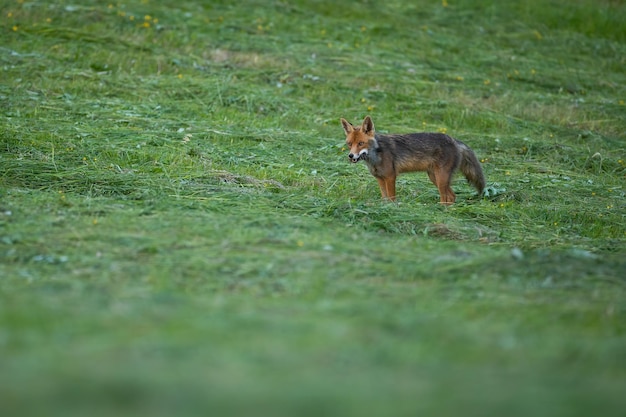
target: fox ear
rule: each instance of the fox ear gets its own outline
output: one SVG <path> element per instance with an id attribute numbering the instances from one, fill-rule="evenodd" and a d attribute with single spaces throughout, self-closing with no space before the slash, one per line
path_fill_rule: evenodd
<path id="1" fill-rule="evenodd" d="M 363 122 L 361 130 L 366 134 L 370 135 L 374 133 L 374 125 L 372 120 L 370 116 L 366 116 Z"/>
<path id="2" fill-rule="evenodd" d="M 353 125 L 343 118 L 341 118 L 341 123 L 344 130 L 346 134 L 347 135 L 354 131 L 354 129 Z"/>

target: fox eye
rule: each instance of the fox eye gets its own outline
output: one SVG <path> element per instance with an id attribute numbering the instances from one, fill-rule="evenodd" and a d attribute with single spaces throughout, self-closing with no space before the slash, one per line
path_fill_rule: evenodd
<path id="1" fill-rule="evenodd" d="M 361 140 L 358 144 L 359 146 L 363 146 L 364 144 L 363 140 L 362 142 Z"/>

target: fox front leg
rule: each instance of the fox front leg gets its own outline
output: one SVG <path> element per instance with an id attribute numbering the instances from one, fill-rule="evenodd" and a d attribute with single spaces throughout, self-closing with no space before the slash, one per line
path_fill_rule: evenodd
<path id="1" fill-rule="evenodd" d="M 387 199 L 387 192 L 386 185 L 384 179 L 376 177 L 377 180 L 380 188 L 381 193 L 381 197 L 384 199 Z"/>
<path id="2" fill-rule="evenodd" d="M 395 201 L 396 199 L 395 185 L 396 179 L 395 177 L 388 177 L 382 178 L 376 177 L 381 191 L 381 195 L 383 199 L 388 199 L 391 201 Z"/>

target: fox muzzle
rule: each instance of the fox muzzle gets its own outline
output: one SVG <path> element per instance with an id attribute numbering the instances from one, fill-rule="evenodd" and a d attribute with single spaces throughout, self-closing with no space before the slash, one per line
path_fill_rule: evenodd
<path id="1" fill-rule="evenodd" d="M 367 158 L 368 151 L 367 149 L 363 149 L 357 154 L 350 153 L 348 156 L 351 162 L 354 163 Z"/>

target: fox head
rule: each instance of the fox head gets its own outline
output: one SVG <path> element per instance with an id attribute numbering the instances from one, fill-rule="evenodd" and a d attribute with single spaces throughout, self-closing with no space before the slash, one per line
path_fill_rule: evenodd
<path id="1" fill-rule="evenodd" d="M 375 142 L 375 132 L 373 123 L 370 116 L 366 116 L 361 126 L 354 126 L 345 119 L 341 118 L 341 122 L 346 136 L 346 143 L 349 148 L 349 154 L 348 156 L 351 162 L 355 163 L 362 159 L 366 159 L 368 155 L 370 146 Z"/>

